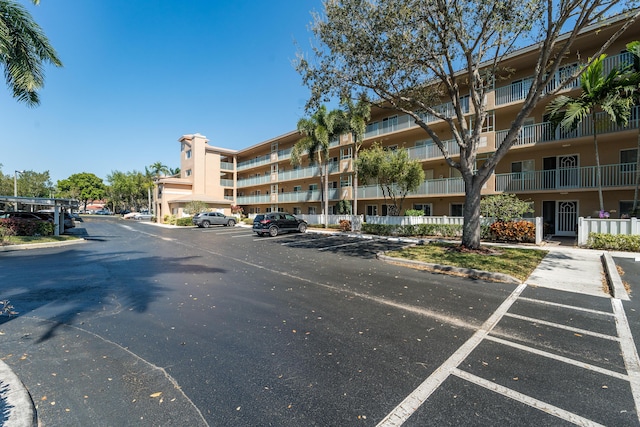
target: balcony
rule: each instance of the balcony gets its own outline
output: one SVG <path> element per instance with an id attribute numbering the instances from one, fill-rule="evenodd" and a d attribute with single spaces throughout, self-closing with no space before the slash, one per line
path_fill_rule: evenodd
<path id="1" fill-rule="evenodd" d="M 267 194 L 263 195 L 256 195 L 244 196 L 240 196 L 236 198 L 236 203 L 240 205 L 255 204 L 263 204 L 270 203 L 270 196 Z"/>
<path id="2" fill-rule="evenodd" d="M 233 163 L 227 162 L 222 162 L 221 160 L 220 167 L 221 165 L 221 170 L 232 171 L 234 170 L 234 166 Z"/>
<path id="3" fill-rule="evenodd" d="M 422 161 L 436 158 L 440 159 L 444 157 L 438 146 L 431 141 L 428 141 L 425 145 L 407 148 L 410 159 Z M 442 141 L 451 155 L 460 155 L 460 148 L 456 141 L 452 139 L 453 140 Z"/>
<path id="4" fill-rule="evenodd" d="M 255 177 L 242 179 L 240 179 L 237 182 L 238 189 L 239 188 L 258 185 L 271 183 L 271 180 L 270 175 L 263 175 Z"/>
<path id="5" fill-rule="evenodd" d="M 268 164 L 271 162 L 270 155 L 260 156 L 249 160 L 243 161 L 238 163 L 238 171 L 260 166 Z"/>
<path id="6" fill-rule="evenodd" d="M 577 127 L 574 131 L 564 131 L 560 126 L 554 127 L 551 122 L 546 122 L 523 126 L 520 131 L 513 147 L 534 145 L 540 143 L 553 142 L 578 138 L 588 136 L 593 136 L 593 125 L 591 120 L 591 116 L 587 116 Z M 598 135 L 639 128 L 640 106 L 635 106 L 632 110 L 631 116 L 627 127 L 621 126 L 610 120 L 606 113 L 596 113 L 596 123 Z M 496 132 L 496 143 L 498 148 L 503 142 L 509 130 L 501 130 Z"/>
<path id="7" fill-rule="evenodd" d="M 451 195 L 460 195 L 464 194 L 464 183 L 462 178 L 457 177 L 455 178 L 446 178 L 426 180 L 422 183 L 416 191 L 408 194 L 410 196 L 428 196 Z M 361 186 L 357 188 L 358 195 L 358 199 L 381 199 L 384 197 L 381 189 L 378 185 L 370 185 L 368 186 Z"/>
<path id="8" fill-rule="evenodd" d="M 524 100 L 533 82 L 533 78 L 529 77 L 511 84 L 495 89 L 495 105 L 501 105 Z M 614 67 L 624 66 L 628 64 L 633 64 L 633 57 L 631 53 L 627 52 L 616 55 L 609 56 L 605 59 L 603 70 L 604 75 L 608 74 Z M 579 66 L 573 65 L 562 68 L 550 82 L 543 92 L 548 93 L 557 88 L 561 81 L 571 76 Z M 575 88 L 580 86 L 580 79 L 577 79 L 569 88 Z"/>
<path id="9" fill-rule="evenodd" d="M 286 192 L 282 193 L 278 193 L 278 203 L 297 202 L 321 202 L 321 190 L 307 190 L 309 191 Z M 340 189 L 329 188 L 329 200 L 340 200 Z"/>
<path id="10" fill-rule="evenodd" d="M 596 166 L 574 168 L 501 174 L 496 174 L 496 192 L 511 192 L 515 193 L 556 190 L 583 189 L 597 189 Z M 626 187 L 631 187 L 635 185 L 635 163 L 619 164 L 601 165 L 601 179 L 603 188 Z"/>
<path id="11" fill-rule="evenodd" d="M 234 181 L 230 179 L 221 179 L 220 181 L 220 185 L 223 187 L 228 187 L 233 188 L 234 186 Z"/>

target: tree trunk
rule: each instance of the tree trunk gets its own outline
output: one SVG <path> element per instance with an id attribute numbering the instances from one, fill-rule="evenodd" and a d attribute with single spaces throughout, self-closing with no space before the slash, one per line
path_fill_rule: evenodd
<path id="1" fill-rule="evenodd" d="M 352 215 L 358 215 L 357 205 L 358 199 L 358 193 L 357 195 L 358 187 L 358 181 L 357 164 L 357 160 L 358 150 L 356 150 L 354 145 L 354 150 L 353 167 L 354 171 L 352 187 L 353 195 L 353 200 Z M 640 160 L 640 149 L 638 157 Z M 640 143 L 640 133 L 639 135 L 639 145 Z"/>
<path id="2" fill-rule="evenodd" d="M 596 121 L 595 117 L 595 113 L 592 114 L 593 120 L 592 118 L 594 137 L 595 154 L 596 162 L 596 182 L 598 189 L 600 212 L 604 211 L 603 195 L 602 190 L 601 173 L 599 153 L 597 138 Z"/>
<path id="3" fill-rule="evenodd" d="M 638 215 L 638 195 L 640 184 L 640 132 L 639 130 L 637 144 L 636 163 L 636 167 L 635 186 L 633 204 L 632 210 L 631 214 L 637 217 Z"/>
<path id="4" fill-rule="evenodd" d="M 324 191 L 324 228 L 328 228 L 328 209 L 329 203 L 328 182 L 329 184 L 328 162 L 325 162 L 324 167 L 325 174 Z"/>
<path id="5" fill-rule="evenodd" d="M 465 201 L 463 214 L 464 218 L 462 242 L 462 246 L 466 248 L 475 250 L 480 248 L 480 240 L 481 236 L 480 229 L 480 214 L 481 184 L 476 183 L 481 181 L 476 177 L 476 179 L 472 179 L 470 183 L 465 182 L 465 187 L 471 186 L 471 188 L 465 188 Z"/>

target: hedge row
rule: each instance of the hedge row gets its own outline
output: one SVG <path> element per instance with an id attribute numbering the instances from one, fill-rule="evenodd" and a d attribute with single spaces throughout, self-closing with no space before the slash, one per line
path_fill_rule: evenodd
<path id="1" fill-rule="evenodd" d="M 590 233 L 588 238 L 587 245 L 588 247 L 593 249 L 612 250 L 638 252 L 640 252 L 640 235 L 616 235 L 597 233 Z"/>
<path id="2" fill-rule="evenodd" d="M 0 219 L 0 227 L 5 228 L 9 231 L 8 235 L 25 236 L 41 236 L 52 235 L 54 232 L 54 225 L 47 221 L 35 221 L 12 218 L 7 218 L 3 219 Z"/>
<path id="3" fill-rule="evenodd" d="M 430 236 L 452 238 L 461 238 L 463 231 L 462 225 L 452 224 L 427 224 L 405 225 L 370 224 L 364 223 L 362 226 L 362 232 L 372 234 L 384 236 Z M 493 240 L 509 242 L 535 242 L 535 225 L 527 221 L 511 221 L 507 222 L 497 222 L 490 225 L 485 225 L 481 226 L 481 239 L 486 240 Z"/>

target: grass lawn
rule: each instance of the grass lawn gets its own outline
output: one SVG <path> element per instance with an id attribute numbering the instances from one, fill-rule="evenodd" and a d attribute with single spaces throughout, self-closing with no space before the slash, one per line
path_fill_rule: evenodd
<path id="1" fill-rule="evenodd" d="M 428 263 L 452 266 L 507 274 L 524 281 L 538 265 L 548 252 L 534 249 L 520 249 L 483 246 L 484 252 L 467 252 L 458 250 L 460 245 L 441 243 L 431 243 L 424 245 L 413 246 L 397 251 L 392 251 L 385 253 L 387 256 L 412 260 Z"/>
<path id="2" fill-rule="evenodd" d="M 4 245 L 16 245 L 20 244 L 41 243 L 58 242 L 63 241 L 76 240 L 80 237 L 69 235 L 51 236 L 8 236 L 4 238 Z"/>

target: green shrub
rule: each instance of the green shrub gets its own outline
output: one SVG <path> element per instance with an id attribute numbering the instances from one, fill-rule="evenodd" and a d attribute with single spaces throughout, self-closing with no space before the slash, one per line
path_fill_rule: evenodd
<path id="1" fill-rule="evenodd" d="M 0 219 L 0 227 L 8 229 L 3 233 L 7 235 L 26 236 L 41 236 L 52 235 L 54 232 L 54 225 L 47 221 L 29 221 L 12 218 L 5 219 Z"/>
<path id="2" fill-rule="evenodd" d="M 424 216 L 424 214 L 425 214 L 423 210 L 412 209 L 409 209 L 405 210 L 405 216 Z"/>
<path id="3" fill-rule="evenodd" d="M 588 239 L 587 246 L 593 249 L 612 250 L 623 251 L 640 252 L 640 235 L 616 235 L 597 233 L 590 233 Z"/>
<path id="4" fill-rule="evenodd" d="M 175 224 L 175 225 L 180 226 L 189 226 L 193 225 L 192 221 L 192 217 L 184 217 L 176 219 Z"/>
<path id="5" fill-rule="evenodd" d="M 253 224 L 253 219 L 251 218 L 245 218 L 241 221 L 246 224 L 251 225 Z"/>
<path id="6" fill-rule="evenodd" d="M 369 234 L 385 236 L 397 235 L 402 236 L 432 236 L 452 238 L 462 236 L 462 226 L 455 224 L 428 224 L 406 225 L 369 224 L 365 223 L 362 226 L 362 232 Z"/>
<path id="7" fill-rule="evenodd" d="M 535 224 L 528 221 L 497 221 L 490 225 L 491 236 L 496 240 L 500 241 L 515 242 L 535 242 Z"/>

